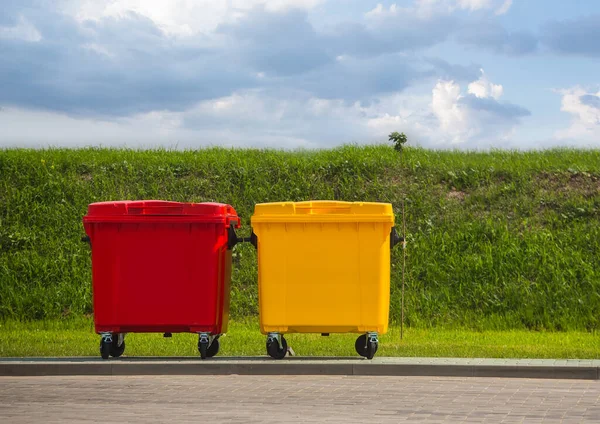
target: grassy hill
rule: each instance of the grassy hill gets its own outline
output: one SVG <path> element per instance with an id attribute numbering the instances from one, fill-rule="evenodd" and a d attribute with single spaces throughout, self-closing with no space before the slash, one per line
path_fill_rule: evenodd
<path id="1" fill-rule="evenodd" d="M 523 328 L 561 330 L 590 330 L 600 328 L 600 151 L 564 150 L 476 153 L 408 149 L 401 155 L 385 146 L 348 146 L 334 150 L 285 152 L 272 150 L 214 149 L 181 152 L 161 150 L 147 151 L 104 149 L 0 150 L 0 319 L 30 320 L 91 314 L 91 268 L 89 248 L 79 240 L 84 233 L 81 220 L 90 202 L 127 199 L 158 199 L 195 202 L 214 201 L 232 204 L 243 219 L 242 236 L 250 233 L 250 218 L 255 202 L 320 199 L 391 202 L 395 207 L 397 222 L 401 222 L 401 202 L 406 201 L 408 248 L 407 253 L 406 318 L 410 327 L 457 326 L 484 329 Z M 231 314 L 237 318 L 257 314 L 256 254 L 252 246 L 242 245 L 235 250 Z M 399 320 L 402 252 L 400 248 L 392 253 L 392 320 Z"/>

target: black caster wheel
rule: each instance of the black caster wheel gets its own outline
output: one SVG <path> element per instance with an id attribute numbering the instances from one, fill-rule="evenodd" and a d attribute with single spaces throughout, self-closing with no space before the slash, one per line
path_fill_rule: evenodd
<path id="1" fill-rule="evenodd" d="M 355 349 L 358 354 L 363 357 L 367 357 L 367 338 L 366 334 L 361 334 L 356 340 L 355 345 Z"/>
<path id="2" fill-rule="evenodd" d="M 275 339 L 270 340 L 272 341 L 267 341 L 267 351 L 268 355 L 275 359 L 283 359 L 286 355 L 288 347 L 285 338 L 281 334 L 281 340 L 282 348 L 279 347 L 279 342 Z"/>
<path id="3" fill-rule="evenodd" d="M 104 360 L 108 359 L 110 355 L 111 343 L 107 342 L 103 339 L 101 339 L 100 344 L 100 352 L 101 356 Z"/>
<path id="4" fill-rule="evenodd" d="M 209 343 L 208 342 L 200 341 L 198 343 L 198 349 L 200 353 L 201 359 L 206 359 L 207 357 L 208 350 L 209 346 Z"/>
<path id="5" fill-rule="evenodd" d="M 110 356 L 117 358 L 121 356 L 124 352 L 125 348 L 125 341 L 123 340 L 120 346 L 118 343 L 120 334 L 116 334 L 114 335 L 113 336 L 113 340 L 111 344 L 110 345 L 110 351 L 109 349 Z"/>
<path id="6" fill-rule="evenodd" d="M 210 358 L 216 356 L 219 351 L 220 345 L 219 340 L 215 338 L 208 348 L 206 352 L 206 357 Z"/>
<path id="7" fill-rule="evenodd" d="M 355 343 L 355 350 L 359 355 L 368 359 L 372 359 L 378 349 L 378 342 L 369 341 L 366 334 L 361 334 L 357 339 Z"/>
<path id="8" fill-rule="evenodd" d="M 368 342 L 367 345 L 367 353 L 366 358 L 370 360 L 371 358 L 372 360 L 374 356 L 378 349 L 378 342 Z"/>

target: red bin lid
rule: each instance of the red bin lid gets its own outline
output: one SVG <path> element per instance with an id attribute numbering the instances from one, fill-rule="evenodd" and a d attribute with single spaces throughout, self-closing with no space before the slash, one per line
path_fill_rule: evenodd
<path id="1" fill-rule="evenodd" d="M 173 218 L 180 220 L 190 220 L 196 222 L 212 222 L 234 223 L 239 227 L 240 220 L 234 208 L 227 204 L 207 202 L 203 203 L 186 203 L 156 200 L 141 200 L 139 201 L 113 201 L 93 203 L 88 206 L 88 213 L 84 218 L 84 222 L 105 222 L 145 220 L 155 218 L 162 220 Z"/>

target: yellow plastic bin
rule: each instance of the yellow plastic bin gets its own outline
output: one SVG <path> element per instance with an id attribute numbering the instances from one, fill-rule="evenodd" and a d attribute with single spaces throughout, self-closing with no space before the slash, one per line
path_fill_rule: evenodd
<path id="1" fill-rule="evenodd" d="M 283 333 L 361 333 L 355 345 L 358 354 L 371 359 L 378 348 L 378 335 L 387 333 L 390 295 L 390 248 L 401 240 L 394 228 L 394 216 L 391 203 L 380 203 L 325 201 L 308 201 L 256 204 L 251 222 L 258 254 L 260 330 L 267 335 L 267 352 L 273 358 L 282 359 L 288 350 Z"/>

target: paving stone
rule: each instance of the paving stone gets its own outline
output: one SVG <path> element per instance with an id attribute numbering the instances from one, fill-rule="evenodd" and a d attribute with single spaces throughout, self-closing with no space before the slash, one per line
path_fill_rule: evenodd
<path id="1" fill-rule="evenodd" d="M 358 376 L 256 376 L 251 375 L 177 376 L 68 376 L 0 377 L 0 422 L 13 423 L 47 422 L 51 423 L 109 421 L 114 422 L 182 422 L 275 423 L 294 422 L 317 423 L 360 423 L 369 422 L 386 423 L 409 422 L 438 423 L 482 422 L 487 423 L 600 423 L 600 382 L 587 380 L 567 380 L 486 378 Z"/>

